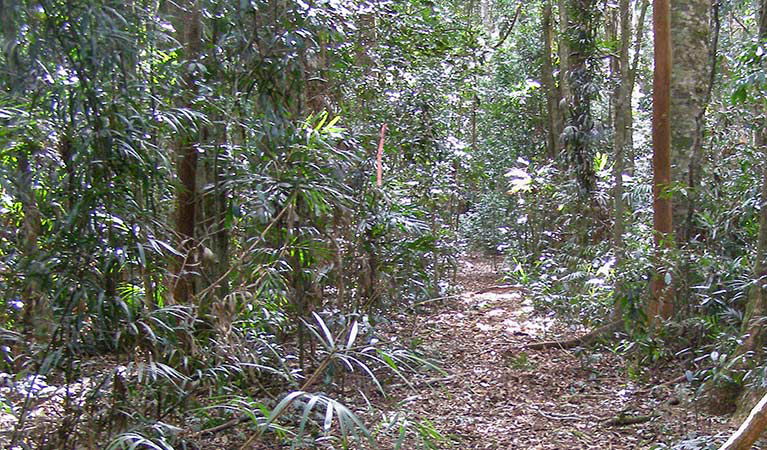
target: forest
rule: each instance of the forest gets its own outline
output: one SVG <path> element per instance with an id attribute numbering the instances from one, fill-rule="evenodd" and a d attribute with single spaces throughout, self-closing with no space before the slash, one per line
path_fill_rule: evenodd
<path id="1" fill-rule="evenodd" d="M 0 0 L 0 447 L 12 449 L 608 449 L 746 449 L 759 447 L 767 416 L 767 0 L 88 0 Z"/>

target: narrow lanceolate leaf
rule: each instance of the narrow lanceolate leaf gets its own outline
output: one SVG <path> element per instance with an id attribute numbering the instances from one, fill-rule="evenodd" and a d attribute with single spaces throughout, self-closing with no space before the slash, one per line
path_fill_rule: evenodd
<path id="1" fill-rule="evenodd" d="M 332 420 L 334 412 L 334 401 L 327 399 L 327 407 L 324 420 L 323 429 L 326 433 L 329 431 L 332 424 Z"/>
<path id="2" fill-rule="evenodd" d="M 333 348 L 335 347 L 335 343 L 331 333 L 325 323 L 322 319 L 316 312 L 311 312 L 317 321 L 322 330 L 325 337 L 330 347 Z"/>
<path id="3" fill-rule="evenodd" d="M 301 396 L 307 394 L 303 391 L 294 391 L 286 396 L 283 400 L 279 402 L 271 412 L 268 419 L 265 424 L 265 427 L 269 427 L 283 412 L 294 400 Z"/>
<path id="4" fill-rule="evenodd" d="M 347 356 L 348 360 L 354 363 L 359 366 L 362 370 L 366 372 L 370 378 L 374 383 L 381 393 L 385 395 L 385 391 L 377 378 L 370 368 L 360 360 L 351 356 Z"/>
<path id="5" fill-rule="evenodd" d="M 142 244 L 140 243 L 136 243 L 137 248 L 140 262 L 142 267 L 146 268 L 147 267 L 147 263 L 144 248 Z"/>
<path id="6" fill-rule="evenodd" d="M 339 418 L 343 417 L 345 419 L 340 421 L 345 423 L 348 421 L 353 424 L 352 431 L 356 437 L 358 435 L 357 430 L 361 431 L 364 436 L 368 439 L 371 444 L 375 447 L 375 444 L 371 433 L 358 417 L 350 410 L 345 406 L 341 404 L 337 404 L 336 407 Z"/>
<path id="7" fill-rule="evenodd" d="M 324 346 L 328 352 L 332 352 L 334 349 L 333 344 L 326 339 L 326 336 L 323 331 L 322 335 L 312 326 L 302 320 L 302 322 L 306 327 L 309 332 Z"/>
<path id="8" fill-rule="evenodd" d="M 300 440 L 304 433 L 305 427 L 308 420 L 310 414 L 316 404 L 322 397 L 315 395 L 308 401 L 304 408 L 298 431 L 296 438 L 296 442 Z"/>
<path id="9" fill-rule="evenodd" d="M 407 433 L 407 428 L 406 423 L 403 422 L 400 426 L 399 429 L 399 434 L 398 439 L 395 445 L 395 450 L 399 450 L 402 449 L 402 446 L 405 440 Z"/>
<path id="10" fill-rule="evenodd" d="M 355 341 L 357 337 L 359 329 L 359 323 L 355 320 L 352 325 L 347 342 L 347 346 L 346 344 L 347 349 L 351 348 Z"/>

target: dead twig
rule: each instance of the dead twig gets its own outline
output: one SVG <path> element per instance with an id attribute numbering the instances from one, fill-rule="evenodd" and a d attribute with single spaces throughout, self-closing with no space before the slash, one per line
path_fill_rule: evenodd
<path id="1" fill-rule="evenodd" d="M 583 416 L 585 415 L 571 414 L 565 414 L 553 412 L 545 412 L 537 408 L 532 407 L 532 409 L 545 418 L 553 420 L 581 420 L 598 419 L 598 417 L 593 415 Z"/>

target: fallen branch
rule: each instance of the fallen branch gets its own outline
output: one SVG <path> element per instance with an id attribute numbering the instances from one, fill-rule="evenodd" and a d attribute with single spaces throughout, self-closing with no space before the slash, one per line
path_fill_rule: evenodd
<path id="1" fill-rule="evenodd" d="M 597 418 L 596 416 L 592 415 L 587 416 L 575 414 L 565 414 L 553 412 L 544 412 L 537 408 L 533 408 L 536 412 L 545 418 L 553 420 L 587 420 Z"/>
<path id="2" fill-rule="evenodd" d="M 592 344 L 599 338 L 604 335 L 620 330 L 624 322 L 619 320 L 605 325 L 594 330 L 582 336 L 570 339 L 553 341 L 547 341 L 532 343 L 525 346 L 526 348 L 535 350 L 552 348 L 567 349 L 582 346 L 586 346 Z"/>
<path id="3" fill-rule="evenodd" d="M 754 443 L 764 431 L 767 426 L 767 395 L 765 395 L 751 411 L 747 419 L 743 422 L 739 428 L 727 441 L 719 450 L 746 450 L 751 448 Z"/>
<path id="4" fill-rule="evenodd" d="M 408 305 L 408 308 L 412 308 L 430 303 L 436 302 L 439 301 L 452 299 L 456 298 L 460 298 L 463 294 L 454 294 L 456 295 L 451 295 L 434 298 L 414 303 L 410 305 Z"/>
<path id="5" fill-rule="evenodd" d="M 612 426 L 616 427 L 625 426 L 643 423 L 648 422 L 658 415 L 650 414 L 652 415 L 642 415 L 636 416 L 620 415 L 610 419 L 605 422 L 605 426 Z"/>
<path id="6" fill-rule="evenodd" d="M 647 388 L 635 391 L 633 395 L 641 396 L 663 387 L 672 386 L 681 383 L 690 381 L 685 373 L 677 377 L 658 384 L 655 384 Z M 710 369 L 713 367 L 709 367 L 702 369 L 705 371 Z"/>
<path id="7" fill-rule="evenodd" d="M 197 432 L 192 434 L 191 437 L 196 437 L 207 434 L 212 434 L 229 429 L 250 420 L 250 416 L 244 414 L 221 424 L 207 429 L 201 430 Z"/>
<path id="8" fill-rule="evenodd" d="M 516 285 L 497 285 L 481 289 L 472 293 L 475 295 L 483 294 L 496 291 L 505 291 L 503 292 L 512 291 L 526 291 L 527 289 L 522 286 Z"/>

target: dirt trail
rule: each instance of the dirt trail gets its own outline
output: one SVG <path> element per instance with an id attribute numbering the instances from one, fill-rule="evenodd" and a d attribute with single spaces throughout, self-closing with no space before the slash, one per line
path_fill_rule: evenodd
<path id="1" fill-rule="evenodd" d="M 525 350 L 526 344 L 553 337 L 564 328 L 552 319 L 534 314 L 530 299 L 517 289 L 495 289 L 478 294 L 498 281 L 489 263 L 474 259 L 464 263 L 459 279 L 466 293 L 456 298 L 433 304 L 414 318 L 410 317 L 395 327 L 398 338 L 419 344 L 426 354 L 439 359 L 448 376 L 419 380 L 417 395 L 407 389 L 393 395 L 399 400 L 388 405 L 388 410 L 407 412 L 409 416 L 429 420 L 440 433 L 453 437 L 453 448 L 446 442 L 438 443 L 439 448 L 484 449 L 606 449 L 651 448 L 660 443 L 671 446 L 687 438 L 686 449 L 709 448 L 699 436 L 718 434 L 724 438 L 728 429 L 723 418 L 713 418 L 700 413 L 689 401 L 692 392 L 686 383 L 656 387 L 639 381 L 629 381 L 625 360 L 604 349 L 569 350 Z M 620 426 L 610 425 L 617 418 L 633 418 L 642 423 Z M 672 379 L 680 374 L 671 370 L 659 375 L 664 379 Z"/>

